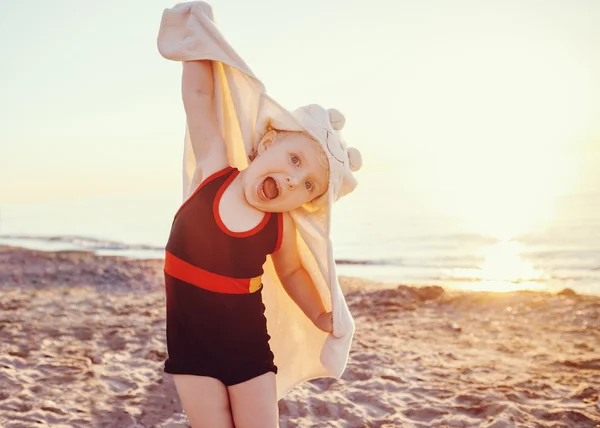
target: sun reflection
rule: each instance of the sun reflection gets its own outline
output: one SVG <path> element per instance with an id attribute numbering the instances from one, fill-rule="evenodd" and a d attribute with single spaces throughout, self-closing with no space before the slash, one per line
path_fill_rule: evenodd
<path id="1" fill-rule="evenodd" d="M 536 269 L 529 263 L 520 258 L 521 246 L 517 241 L 505 240 L 483 250 L 484 262 L 477 268 L 458 268 L 445 271 L 449 278 L 459 283 L 461 288 L 480 291 L 491 291 L 506 292 L 524 289 L 537 290 L 547 290 L 545 280 L 550 279 L 543 271 Z"/>

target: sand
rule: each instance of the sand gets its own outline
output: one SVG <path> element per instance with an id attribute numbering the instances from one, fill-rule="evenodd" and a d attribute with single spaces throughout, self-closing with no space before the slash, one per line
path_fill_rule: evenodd
<path id="1" fill-rule="evenodd" d="M 492 293 L 451 291 L 436 287 L 415 287 L 380 284 L 354 278 L 340 278 L 357 327 L 348 367 L 341 379 L 323 378 L 303 383 L 280 401 L 280 427 L 600 427 L 600 297 L 584 296 L 567 291 L 560 294 L 537 292 Z M 0 246 L 0 427 L 188 427 L 170 376 L 163 373 L 162 365 L 166 356 L 162 260 L 133 261 L 117 257 L 98 257 L 86 252 L 43 252 Z"/>

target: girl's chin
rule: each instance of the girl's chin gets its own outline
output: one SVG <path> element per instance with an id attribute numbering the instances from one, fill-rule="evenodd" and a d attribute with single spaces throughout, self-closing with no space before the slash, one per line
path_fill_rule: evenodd
<path id="1" fill-rule="evenodd" d="M 263 200 L 259 197 L 255 198 L 257 199 L 247 201 L 250 205 L 254 208 L 264 212 L 269 212 L 274 211 L 272 208 L 272 204 L 270 204 L 268 200 Z"/>

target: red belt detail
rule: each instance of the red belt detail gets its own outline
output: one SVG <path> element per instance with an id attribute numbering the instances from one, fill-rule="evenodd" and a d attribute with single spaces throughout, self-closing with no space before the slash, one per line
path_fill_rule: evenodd
<path id="1" fill-rule="evenodd" d="M 165 250 L 165 262 L 164 269 L 166 273 L 173 277 L 210 291 L 233 294 L 246 294 L 250 293 L 250 278 L 232 278 L 212 273 L 192 265 L 180 259 L 169 252 Z"/>

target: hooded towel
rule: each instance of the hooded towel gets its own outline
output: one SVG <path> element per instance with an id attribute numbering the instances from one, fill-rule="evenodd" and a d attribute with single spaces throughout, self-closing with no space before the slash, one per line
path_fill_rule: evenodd
<path id="1" fill-rule="evenodd" d="M 337 279 L 330 232 L 331 205 L 335 197 L 330 195 L 326 208 L 315 211 L 302 207 L 290 212 L 298 232 L 297 239 L 302 262 L 315 284 L 327 311 L 333 311 L 333 333 L 329 334 L 318 329 L 289 296 L 277 278 L 270 256 L 263 267 L 263 298 L 271 347 L 279 370 L 276 376 L 277 394 L 279 400 L 295 386 L 307 380 L 320 377 L 340 378 L 345 369 L 355 328 L 353 320 Z M 212 60 L 215 93 L 213 99 L 216 118 L 227 146 L 227 152 L 230 165 L 241 170 L 248 165 L 248 155 L 273 122 L 290 124 L 289 129 L 300 125 L 293 115 L 268 96 L 263 84 L 228 43 L 215 25 L 212 9 L 206 2 L 197 1 L 179 4 L 163 12 L 157 43 L 161 56 L 173 61 Z M 183 163 L 183 202 L 187 199 L 200 183 L 195 175 L 197 165 L 186 124 Z"/>

